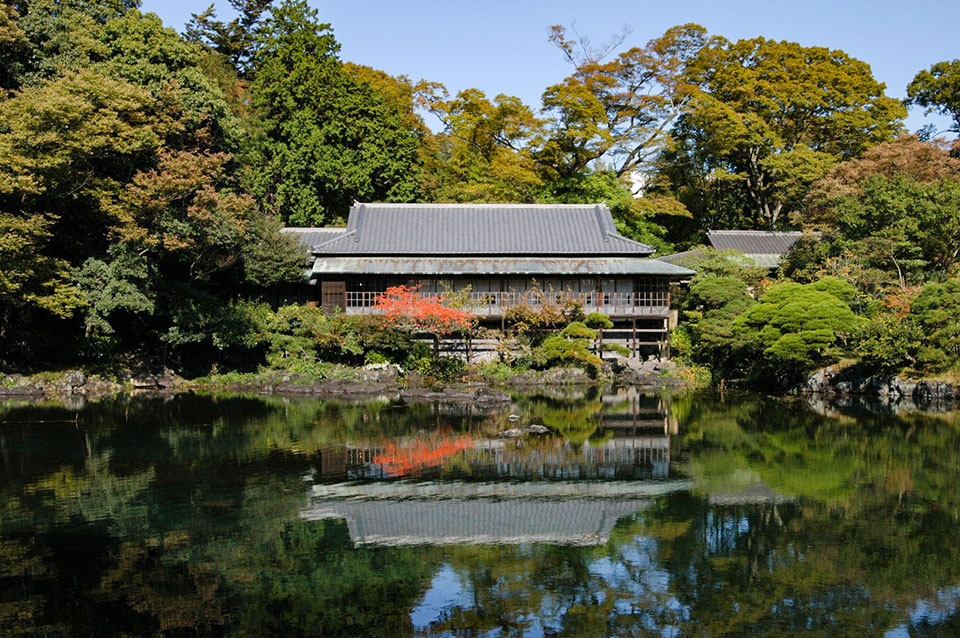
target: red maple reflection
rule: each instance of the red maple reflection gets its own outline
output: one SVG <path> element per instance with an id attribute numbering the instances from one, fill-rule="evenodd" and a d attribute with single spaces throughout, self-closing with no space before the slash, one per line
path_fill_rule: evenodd
<path id="1" fill-rule="evenodd" d="M 473 442 L 471 436 L 457 436 L 459 437 L 427 440 L 418 439 L 411 443 L 399 445 L 393 442 L 385 442 L 382 446 L 380 453 L 373 458 L 373 462 L 382 466 L 384 474 L 392 476 L 418 476 L 423 469 L 438 466 L 445 459 L 464 449 L 471 447 Z"/>

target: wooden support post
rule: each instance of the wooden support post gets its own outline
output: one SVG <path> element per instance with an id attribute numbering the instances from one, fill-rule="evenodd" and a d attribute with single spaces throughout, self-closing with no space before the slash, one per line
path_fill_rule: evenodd
<path id="1" fill-rule="evenodd" d="M 632 323 L 632 349 L 634 358 L 638 358 L 637 330 L 637 322 L 636 318 L 633 318 Z"/>
<path id="2" fill-rule="evenodd" d="M 669 317 L 664 320 L 664 339 L 666 351 L 666 359 L 671 359 L 670 340 L 669 321 Z"/>

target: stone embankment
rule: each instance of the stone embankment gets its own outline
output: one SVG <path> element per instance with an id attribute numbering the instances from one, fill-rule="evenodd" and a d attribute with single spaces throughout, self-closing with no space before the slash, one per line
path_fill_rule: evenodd
<path id="1" fill-rule="evenodd" d="M 864 396 L 875 397 L 886 402 L 911 402 L 918 406 L 934 403 L 954 403 L 960 400 L 960 386 L 941 381 L 908 379 L 896 376 L 868 375 L 854 368 L 843 368 L 829 367 L 817 371 L 806 378 L 800 389 L 804 393 L 837 396 Z"/>
<path id="2" fill-rule="evenodd" d="M 124 387 L 120 382 L 86 374 L 78 369 L 63 372 L 28 376 L 16 374 L 10 375 L 0 375 L 0 399 L 47 397 L 51 398 L 77 396 L 101 396 L 119 392 Z M 152 382 L 157 383 L 155 377 Z"/>
<path id="3" fill-rule="evenodd" d="M 606 364 L 604 373 L 599 381 L 580 369 L 568 368 L 521 372 L 502 379 L 484 376 L 474 369 L 460 381 L 439 383 L 414 373 L 402 374 L 396 366 L 384 364 L 362 368 L 337 368 L 334 373 L 323 379 L 284 371 L 268 371 L 250 375 L 229 374 L 191 381 L 182 378 L 169 371 L 152 374 L 125 373 L 117 378 L 109 379 L 75 370 L 33 375 L 0 375 L 0 399 L 57 398 L 96 398 L 121 393 L 170 393 L 188 391 L 205 391 L 360 399 L 378 396 L 398 396 L 408 402 L 438 401 L 449 403 L 465 403 L 489 406 L 508 403 L 510 399 L 506 391 L 562 391 L 611 383 L 649 388 L 680 387 L 683 382 L 663 375 L 674 367 L 672 362 L 644 361 L 617 359 Z"/>

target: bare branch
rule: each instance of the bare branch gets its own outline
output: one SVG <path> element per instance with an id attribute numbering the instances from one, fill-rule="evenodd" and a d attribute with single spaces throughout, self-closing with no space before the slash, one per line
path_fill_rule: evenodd
<path id="1" fill-rule="evenodd" d="M 567 34 L 567 28 L 560 25 L 551 25 L 550 30 L 549 41 L 560 49 L 568 61 L 578 67 L 587 64 L 597 64 L 616 50 L 625 42 L 632 33 L 632 28 L 625 23 L 619 31 L 611 36 L 606 43 L 598 47 L 594 47 L 589 37 L 576 30 L 575 22 L 569 27 L 576 39 L 568 39 Z M 580 49 L 579 53 L 574 52 L 576 48 Z"/>

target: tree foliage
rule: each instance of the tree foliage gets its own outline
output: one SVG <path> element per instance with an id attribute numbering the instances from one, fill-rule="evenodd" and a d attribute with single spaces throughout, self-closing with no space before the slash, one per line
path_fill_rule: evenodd
<path id="1" fill-rule="evenodd" d="M 475 318 L 471 313 L 444 304 L 440 297 L 432 296 L 424 296 L 418 292 L 417 287 L 397 286 L 388 288 L 383 294 L 376 297 L 374 307 L 383 313 L 383 319 L 386 325 L 413 333 L 426 333 L 433 336 L 436 352 L 441 338 L 455 333 L 462 332 L 473 326 Z"/>
<path id="2" fill-rule="evenodd" d="M 446 99 L 442 89 L 426 95 L 430 111 L 442 121 L 444 128 L 436 140 L 439 163 L 431 197 L 443 201 L 510 202 L 535 202 L 543 184 L 540 169 L 533 156 L 531 142 L 542 131 L 542 123 L 529 108 L 517 98 L 500 94 L 491 101 L 482 91 L 474 89 L 464 90 L 452 99 Z"/>
<path id="3" fill-rule="evenodd" d="M 861 158 L 838 164 L 827 176 L 815 183 L 807 199 L 807 212 L 799 217 L 809 229 L 823 232 L 822 240 L 806 252 L 805 264 L 796 258 L 788 271 L 831 270 L 857 280 L 862 287 L 875 290 L 885 285 L 911 286 L 933 278 L 943 278 L 954 272 L 960 262 L 960 162 L 936 143 L 922 142 L 913 137 L 904 137 L 872 148 Z"/>
<path id="4" fill-rule="evenodd" d="M 898 131 L 906 111 L 898 101 L 883 94 L 885 86 L 874 79 L 868 65 L 840 51 L 757 38 L 732 42 L 716 36 L 687 64 L 686 81 L 697 87 L 687 111 L 679 118 L 676 134 L 677 142 L 670 154 L 679 174 L 673 177 L 678 186 L 693 179 L 681 176 L 692 171 L 700 179 L 719 184 L 721 192 L 730 189 L 740 192 L 739 203 L 757 227 L 774 227 L 792 210 L 796 210 L 808 185 L 825 174 L 835 161 L 855 157 L 872 145 L 889 140 Z M 687 196 L 694 201 L 711 193 L 698 189 Z M 702 207 L 692 203 L 687 206 L 694 209 Z"/>
<path id="5" fill-rule="evenodd" d="M 758 284 L 760 276 L 758 272 L 742 264 L 743 256 L 730 251 L 718 252 L 704 249 L 701 253 L 685 260 L 684 265 L 697 271 L 686 294 L 682 296 L 680 306 L 683 313 L 683 324 L 679 329 L 682 335 L 679 339 L 689 341 L 678 355 L 691 358 L 694 362 L 707 364 L 721 375 L 749 368 L 749 363 L 740 359 L 735 347 L 736 339 L 732 327 L 734 319 L 755 304 L 751 291 Z"/>
<path id="6" fill-rule="evenodd" d="M 952 121 L 951 132 L 960 133 L 960 60 L 955 59 L 951 61 L 944 61 L 933 64 L 930 68 L 920 71 L 907 86 L 907 93 L 910 103 L 924 107 L 928 113 L 935 112 L 950 117 Z"/>
<path id="7" fill-rule="evenodd" d="M 611 48 L 595 50 L 582 38 L 578 41 L 570 39 L 564 26 L 556 25 L 551 28 L 551 40 L 575 66 L 575 72 L 561 83 L 548 87 L 543 94 L 544 111 L 547 115 L 545 139 L 538 151 L 538 159 L 563 179 L 583 173 L 591 163 L 602 158 L 616 175 L 622 176 L 648 164 L 665 143 L 670 125 L 683 111 L 691 94 L 684 75 L 688 61 L 695 57 L 706 41 L 706 30 L 697 24 L 685 24 L 670 29 L 642 47 L 633 47 L 605 62 Z"/>
<path id="8" fill-rule="evenodd" d="M 14 92 L 4 100 L 0 114 L 0 207 L 9 245 L 0 253 L 5 284 L 0 306 L 0 330 L 10 332 L 15 313 L 37 308 L 68 320 L 82 307 L 86 338 L 99 339 L 105 335 L 135 349 L 159 345 L 158 337 L 183 313 L 177 304 L 228 292 L 231 286 L 266 281 L 259 246 L 272 235 L 273 262 L 282 268 L 271 281 L 298 277 L 290 264 L 301 259 L 299 250 L 287 240 L 275 240 L 280 230 L 264 220 L 252 197 L 238 191 L 236 157 L 239 123 L 217 81 L 205 74 L 203 48 L 186 42 L 151 14 L 144 15 L 126 3 L 59 3 L 56 11 L 50 3 L 27 1 L 7 15 L 19 30 L 11 35 L 24 47 L 22 61 L 8 67 Z M 77 324 L 71 321 L 59 324 L 40 318 L 33 325 L 70 334 Z"/>
<path id="9" fill-rule="evenodd" d="M 419 192 L 417 136 L 403 126 L 402 116 L 369 86 L 346 72 L 338 57 L 339 46 L 327 24 L 319 23 L 316 12 L 303 0 L 284 0 L 262 25 L 253 61 L 254 79 L 250 90 L 266 126 L 256 150 L 253 169 L 254 191 L 265 209 L 295 226 L 321 226 L 343 221 L 353 201 L 411 201 Z"/>
<path id="10" fill-rule="evenodd" d="M 948 370 L 960 364 L 960 289 L 960 279 L 953 278 L 941 283 L 928 284 L 912 303 L 909 320 L 916 322 L 922 336 L 918 359 L 920 366 L 936 371 Z"/>
<path id="11" fill-rule="evenodd" d="M 852 312 L 850 305 L 857 293 L 851 284 L 837 278 L 825 278 L 809 284 L 790 282 L 780 283 L 770 287 L 757 304 L 735 318 L 732 325 L 737 347 L 746 356 L 761 356 L 776 368 L 788 374 L 805 371 L 835 361 L 838 355 L 837 345 L 841 345 L 854 335 L 863 320 Z"/>
<path id="12" fill-rule="evenodd" d="M 191 19 L 187 22 L 184 32 L 184 39 L 189 42 L 205 44 L 217 53 L 223 56 L 242 74 L 248 71 L 251 58 L 256 47 L 259 28 L 275 0 L 229 0 L 229 4 L 237 16 L 227 22 L 218 20 L 214 4 L 209 5 L 205 10 L 198 14 L 191 14 Z"/>

